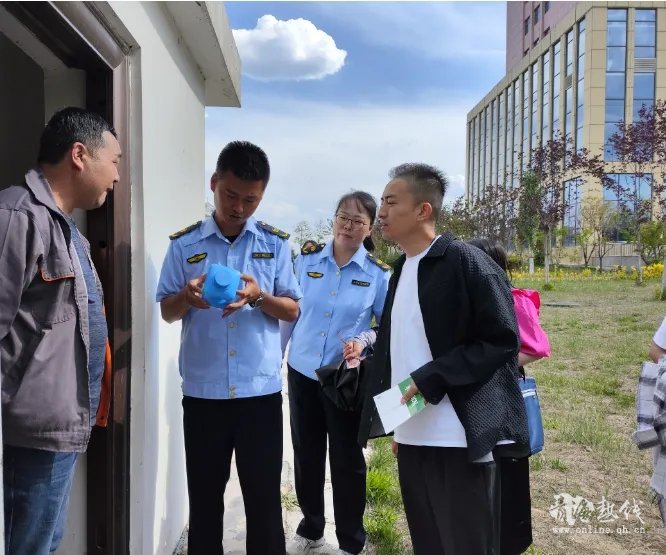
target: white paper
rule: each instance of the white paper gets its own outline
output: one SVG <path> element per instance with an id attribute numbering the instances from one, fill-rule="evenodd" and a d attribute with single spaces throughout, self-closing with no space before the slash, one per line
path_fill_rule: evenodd
<path id="1" fill-rule="evenodd" d="M 391 432 L 398 426 L 406 421 L 422 409 L 422 399 L 413 398 L 412 407 L 421 405 L 421 408 L 412 408 L 412 412 L 407 404 L 401 404 L 403 393 L 399 384 L 373 397 L 385 432 L 387 433 Z M 421 403 L 417 403 L 420 399 Z"/>

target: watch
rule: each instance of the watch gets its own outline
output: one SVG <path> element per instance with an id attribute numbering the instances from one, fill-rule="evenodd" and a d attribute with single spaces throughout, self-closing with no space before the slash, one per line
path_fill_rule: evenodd
<path id="1" fill-rule="evenodd" d="M 260 290 L 260 292 L 256 300 L 248 303 L 251 308 L 259 308 L 263 305 L 265 298 L 265 296 L 263 290 Z"/>

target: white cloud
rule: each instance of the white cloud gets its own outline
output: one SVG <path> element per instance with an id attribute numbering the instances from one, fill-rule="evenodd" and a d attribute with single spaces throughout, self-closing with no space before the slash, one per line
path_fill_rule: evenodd
<path id="1" fill-rule="evenodd" d="M 282 21 L 271 15 L 265 15 L 258 19 L 255 29 L 234 29 L 233 33 L 241 58 L 243 73 L 255 79 L 265 81 L 292 80 L 308 80 L 319 79 L 337 72 L 343 67 L 347 52 L 337 47 L 333 38 L 325 32 L 319 29 L 311 22 L 301 18 Z"/>
<path id="2" fill-rule="evenodd" d="M 208 176 L 213 172 L 217 156 L 226 143 L 232 140 L 249 140 L 261 146 L 268 154 L 271 164 L 271 180 L 256 216 L 290 232 L 300 220 L 313 222 L 323 217 L 330 217 L 340 196 L 352 189 L 366 190 L 378 199 L 388 179 L 389 168 L 404 162 L 425 162 L 438 166 L 450 176 L 450 185 L 446 200 L 450 200 L 464 193 L 465 128 L 465 101 L 411 106 L 341 107 L 325 103 L 300 101 L 296 102 L 273 99 L 272 108 L 243 110 L 209 109 L 209 117 L 206 121 L 206 172 Z"/>

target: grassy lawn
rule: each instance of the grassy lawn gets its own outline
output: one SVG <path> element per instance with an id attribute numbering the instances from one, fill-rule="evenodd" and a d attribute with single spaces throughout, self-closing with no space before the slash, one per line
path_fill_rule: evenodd
<path id="1" fill-rule="evenodd" d="M 536 376 L 545 420 L 546 446 L 543 452 L 531 459 L 531 479 L 534 544 L 529 553 L 566 555 L 577 552 L 599 554 L 666 554 L 666 533 L 662 531 L 659 513 L 648 487 L 651 474 L 651 453 L 636 450 L 629 436 L 635 428 L 635 391 L 641 363 L 645 359 L 652 336 L 666 312 L 666 303 L 654 301 L 657 282 L 651 280 L 646 287 L 638 287 L 630 280 L 591 280 L 555 281 L 555 290 L 542 293 L 541 321 L 551 340 L 553 355 L 528 367 L 528 374 Z M 390 455 L 390 442 L 377 441 L 369 462 L 367 523 L 374 554 L 409 554 L 409 541 L 399 497 L 394 461 Z M 548 512 L 561 492 L 584 497 L 598 509 L 603 500 L 613 505 L 611 523 L 598 522 L 595 514 L 590 517 L 591 528 L 626 526 L 630 533 L 554 533 L 553 527 L 566 525 L 555 520 Z M 540 288 L 542 283 L 521 279 L 514 284 L 518 287 Z M 628 520 L 621 509 L 626 500 L 632 509 L 637 502 L 639 515 L 627 511 Z M 550 303 L 576 303 L 575 307 L 546 306 Z M 644 527 L 644 532 L 634 532 L 634 527 Z M 583 525 L 579 519 L 574 527 Z"/>

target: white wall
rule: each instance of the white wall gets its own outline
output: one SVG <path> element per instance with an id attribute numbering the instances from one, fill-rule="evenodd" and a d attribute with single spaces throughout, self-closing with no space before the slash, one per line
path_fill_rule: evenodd
<path id="1" fill-rule="evenodd" d="M 187 521 L 187 496 L 182 429 L 181 391 L 178 370 L 179 324 L 167 325 L 160 320 L 159 307 L 154 301 L 159 272 L 169 241 L 168 234 L 201 219 L 205 198 L 201 184 L 204 178 L 204 79 L 176 31 L 174 24 L 160 3 L 136 2 L 109 2 L 141 49 L 131 55 L 132 96 L 131 101 L 133 143 L 130 147 L 132 182 L 132 318 L 131 472 L 130 481 L 131 500 L 130 554 L 171 554 Z"/>

